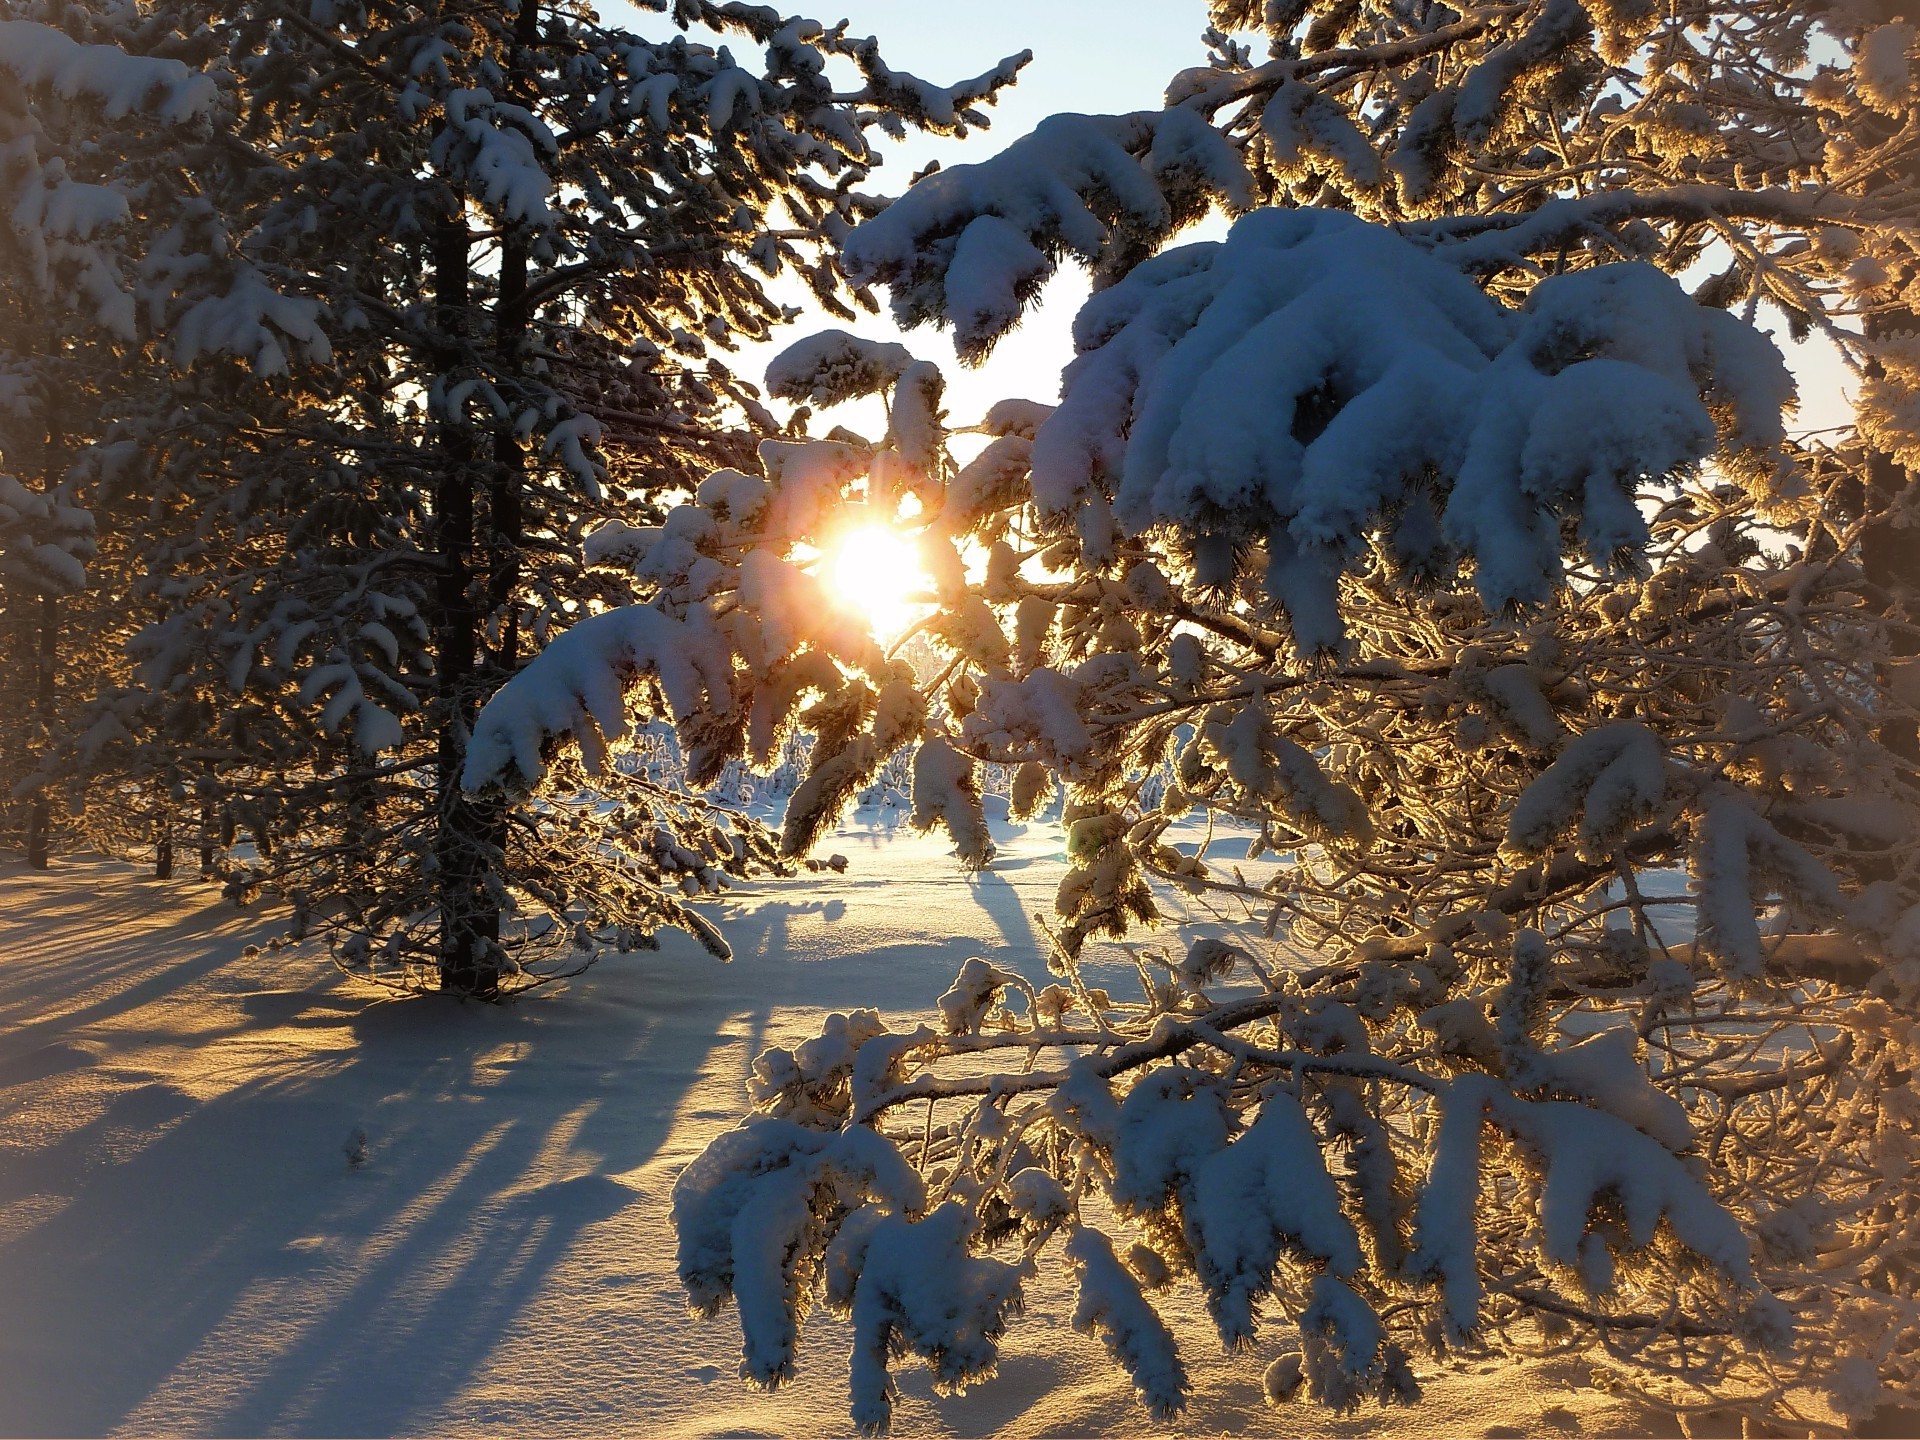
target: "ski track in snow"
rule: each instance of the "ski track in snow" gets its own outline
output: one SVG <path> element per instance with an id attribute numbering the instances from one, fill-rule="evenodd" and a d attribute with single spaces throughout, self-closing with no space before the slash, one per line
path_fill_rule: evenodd
<path id="1" fill-rule="evenodd" d="M 739 1335 L 731 1310 L 708 1322 L 689 1316 L 675 1275 L 668 1195 L 677 1171 L 745 1111 L 744 1080 L 759 1049 L 806 1038 L 826 1011 L 874 1006 L 894 1025 L 917 1023 L 972 954 L 1045 979 L 1032 912 L 1047 912 L 1064 861 L 1057 827 L 994 825 L 1001 854 L 986 874 L 960 875 L 944 839 L 900 834 L 861 811 L 824 847 L 849 856 L 849 871 L 756 885 L 723 908 L 736 959 L 723 967 L 673 931 L 660 952 L 608 957 L 579 981 L 506 1007 L 381 995 L 339 977 L 312 946 L 244 953 L 280 931 L 276 912 L 227 907 L 211 885 L 146 880 L 138 867 L 99 858 L 66 859 L 44 874 L 0 862 L 0 1285 L 11 1319 L 0 1331 L 0 1434 L 366 1435 L 479 1431 L 674 1436 L 847 1434 L 844 1324 L 817 1314 L 803 1333 L 799 1378 L 771 1397 L 736 1378 Z M 1416 1411 L 1265 1411 L 1258 1384 L 1284 1328 L 1269 1324 L 1257 1353 L 1229 1365 L 1206 1329 L 1196 1293 L 1170 1315 L 1196 1382 L 1195 1404 L 1173 1434 L 1643 1434 L 1651 1422 L 1588 1384 L 1588 1365 L 1496 1363 L 1437 1379 Z M 1073 1297 L 1044 1276 L 1009 1331 L 997 1380 L 957 1397 L 937 1397 L 917 1364 L 898 1371 L 897 1436 L 1158 1434 L 1092 1340 L 1068 1328 Z M 1137 988 L 1129 963 L 1089 977 L 1119 992 Z"/>

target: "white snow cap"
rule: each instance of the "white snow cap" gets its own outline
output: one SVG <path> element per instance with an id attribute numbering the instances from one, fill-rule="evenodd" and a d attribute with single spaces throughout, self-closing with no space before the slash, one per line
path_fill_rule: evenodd
<path id="1" fill-rule="evenodd" d="M 1443 543 L 1473 561 L 1481 595 L 1492 608 L 1543 600 L 1562 579 L 1561 523 L 1571 520 L 1591 557 L 1604 567 L 1647 541 L 1635 493 L 1728 448 L 1777 445 L 1792 380 L 1761 337 L 1722 312 L 1698 306 L 1672 279 L 1643 264 L 1616 264 L 1544 279 L 1518 312 L 1489 297 L 1436 251 L 1343 212 L 1262 210 L 1242 218 L 1224 241 L 1178 247 L 1140 265 L 1081 309 L 1061 404 L 1034 438 L 1033 490 L 1042 509 L 1064 519 L 1110 499 L 1119 524 L 1133 534 L 1164 523 L 1191 537 L 1266 541 L 1269 588 L 1289 613 L 1298 647 L 1307 653 L 1340 645 L 1336 578 L 1377 529 L 1414 565 Z M 1705 400 L 1726 411 L 1720 434 Z"/>
<path id="2" fill-rule="evenodd" d="M 900 344 L 868 340 L 843 330 L 827 329 L 788 346 L 768 363 L 765 374 L 767 389 L 775 397 L 795 401 L 805 400 L 824 407 L 889 389 L 914 362 L 912 354 Z"/>
<path id="3" fill-rule="evenodd" d="M 960 357 L 978 362 L 1013 325 L 1066 253 L 1097 265 L 1115 243 L 1155 244 L 1215 198 L 1236 210 L 1252 203 L 1251 181 L 1232 144 L 1192 112 L 1174 110 L 1113 116 L 1054 114 L 989 161 L 947 168 L 922 179 L 878 216 L 856 227 L 841 247 L 843 264 L 853 281 L 891 286 L 894 316 L 908 326 L 936 318 L 951 325 Z"/>
<path id="4" fill-rule="evenodd" d="M 23 20 L 0 20 L 0 67 L 25 88 L 44 88 L 64 101 L 97 106 L 108 120 L 139 114 L 169 123 L 181 123 L 209 110 L 218 95 L 213 81 L 176 60 L 132 55 L 111 45 L 79 43 L 54 28 Z"/>

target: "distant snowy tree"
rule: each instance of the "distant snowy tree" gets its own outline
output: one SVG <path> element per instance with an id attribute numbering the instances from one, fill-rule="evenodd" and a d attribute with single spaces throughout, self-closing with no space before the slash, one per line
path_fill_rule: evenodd
<path id="1" fill-rule="evenodd" d="M 697 1308 L 739 1305 L 746 1378 L 771 1387 L 792 1374 L 798 1328 L 817 1299 L 851 1317 L 853 1419 L 885 1429 L 895 1361 L 918 1355 L 946 1387 L 986 1376 L 1033 1266 L 1059 1265 L 1080 1287 L 1075 1317 L 1162 1418 L 1183 1408 L 1192 1384 L 1157 1293 L 1186 1286 L 1230 1350 L 1258 1353 L 1273 1403 L 1299 1393 L 1339 1408 L 1416 1398 L 1419 1367 L 1461 1352 L 1597 1346 L 1670 1404 L 1733 1403 L 1761 1424 L 1809 1412 L 1862 1421 L 1920 1379 L 1916 1302 L 1920 924 L 1914 724 L 1909 363 L 1914 28 L 1866 9 L 1542 3 L 1497 8 L 1216 4 L 1211 63 L 1177 77 L 1164 113 L 1053 119 L 987 162 L 934 173 L 844 241 L 847 272 L 890 289 L 900 319 L 951 324 L 963 357 L 983 356 L 1069 255 L 1096 271 L 1057 406 L 1005 403 L 971 429 L 986 445 L 956 464 L 936 372 L 901 348 L 830 334 L 789 350 L 768 372 L 774 393 L 818 404 L 887 393 L 888 436 L 783 442 L 762 482 L 719 472 L 630 554 L 654 598 L 534 664 L 481 714 L 469 781 L 527 784 L 571 734 L 599 741 L 651 681 L 682 728 L 735 748 L 794 717 L 823 741 L 785 841 L 799 855 L 891 746 L 915 741 L 915 819 L 949 829 L 963 864 L 989 863 L 978 767 L 1013 766 L 1016 814 L 1064 779 L 1067 855 L 1046 987 L 993 960 L 970 961 L 917 1029 L 857 1011 L 755 1064 L 752 1117 L 686 1169 L 674 1193 L 683 1279 Z M 856 515 L 917 531 L 939 606 L 928 627 L 951 660 L 912 688 L 837 623 L 803 557 Z M 1819 444 L 1788 436 L 1793 379 L 1755 321 L 1783 310 L 1865 365 L 1857 433 Z M 1142 956 L 1136 1000 L 1090 983 L 1099 943 L 1155 924 L 1166 886 L 1245 905 L 1237 942 L 1179 936 Z M 1279 864 L 1268 879 L 1168 843 L 1187 811 L 1238 821 Z M 1223 241 L 1162 247 L 1210 202 L 1247 212 Z M 1267 61 L 1230 32 L 1266 29 Z"/>
<path id="2" fill-rule="evenodd" d="M 98 544 L 98 525 L 73 469 L 102 432 L 150 331 L 140 312 L 147 290 L 145 269 L 169 230 L 193 204 L 185 158 L 206 132 L 216 93 L 213 82 L 175 56 L 145 53 L 158 39 L 143 12 L 130 5 L 105 5 L 79 15 L 23 2 L 0 9 L 0 151 L 7 159 L 0 187 L 0 368 L 0 634 L 6 637 L 5 716 L 0 722 L 0 836 L 21 845 L 32 864 L 45 866 L 53 836 L 52 795 L 33 779 L 86 695 L 91 627 L 75 620 Z"/>

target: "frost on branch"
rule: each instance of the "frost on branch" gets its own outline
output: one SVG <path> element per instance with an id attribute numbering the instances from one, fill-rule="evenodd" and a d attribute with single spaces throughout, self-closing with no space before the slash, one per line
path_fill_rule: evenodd
<path id="1" fill-rule="evenodd" d="M 1847 907 L 1833 874 L 1803 847 L 1791 841 L 1736 795 L 1714 796 L 1697 823 L 1691 870 L 1698 901 L 1700 943 L 1730 980 L 1747 983 L 1759 980 L 1765 968 L 1765 952 L 1756 906 L 1769 893 L 1777 894 L 1788 908 L 1833 918 Z"/>
<path id="2" fill-rule="evenodd" d="M 1517 857 L 1532 858 L 1544 853 L 1578 820 L 1577 841 L 1581 854 L 1604 858 L 1623 838 L 1631 825 L 1652 817 L 1666 795 L 1665 757 L 1658 739 L 1643 723 L 1621 722 L 1598 728 L 1568 743 L 1550 766 L 1526 790 L 1513 807 L 1504 846 Z"/>
<path id="3" fill-rule="evenodd" d="M 1300 610 L 1264 583 L 1278 541 L 1108 513 L 1134 448 L 1158 443 L 1144 411 L 1108 436 L 1111 470 L 1069 517 L 1046 499 L 1045 442 L 1076 404 L 997 410 L 982 458 L 963 468 L 945 454 L 937 388 L 912 364 L 894 382 L 904 415 L 881 447 L 922 457 L 913 527 L 930 555 L 978 542 L 977 565 L 937 564 L 922 762 L 933 798 L 984 762 L 1010 767 L 1021 814 L 1056 787 L 1067 863 L 1046 955 L 970 961 L 919 1026 L 861 1036 L 850 1019 L 760 1067 L 755 1104 L 823 1128 L 870 1125 L 926 1176 L 930 1201 L 972 1216 L 960 1257 L 1065 1268 L 1078 1287 L 1077 1320 L 1160 1415 L 1188 1392 L 1176 1309 L 1207 1309 L 1219 1338 L 1269 1369 L 1269 1393 L 1343 1406 L 1410 1398 L 1415 1354 L 1527 1349 L 1571 1329 L 1625 1371 L 1686 1370 L 1733 1394 L 1777 1351 L 1809 1375 L 1823 1363 L 1768 1294 L 1804 1295 L 1826 1316 L 1853 1284 L 1784 1257 L 1796 1204 L 1826 1184 L 1907 1215 L 1903 1179 L 1919 1150 L 1908 1119 L 1842 1131 L 1853 1179 L 1811 1177 L 1806 1162 L 1855 1100 L 1877 1110 L 1886 1074 L 1848 1066 L 1852 1045 L 1908 1056 L 1920 922 L 1910 877 L 1875 880 L 1908 813 L 1859 675 L 1874 646 L 1847 557 L 1785 549 L 1740 475 L 1692 463 L 1628 465 L 1606 437 L 1630 428 L 1627 404 L 1592 428 L 1600 493 L 1631 498 L 1641 566 L 1596 567 L 1574 508 L 1554 519 L 1553 569 L 1537 605 L 1496 611 L 1449 565 L 1443 504 L 1354 511 L 1355 544 L 1322 603 L 1348 626 L 1349 653 L 1301 664 L 1287 638 Z M 1534 306 L 1505 310 L 1457 274 L 1460 315 L 1488 329 L 1485 369 L 1511 368 L 1522 396 L 1601 359 L 1642 375 L 1656 452 L 1667 421 L 1646 395 L 1684 396 L 1719 459 L 1778 424 L 1778 387 L 1716 381 L 1693 340 L 1733 334 L 1631 266 L 1609 277 L 1551 276 Z M 1506 436 L 1514 475 L 1576 465 L 1574 401 L 1557 398 Z M 1091 973 L 1189 894 L 1201 894 L 1231 928 L 1129 946 L 1136 998 Z M 820 1292 L 842 1303 L 856 1291 L 865 1241 L 893 1212 L 866 1206 L 847 1217 Z M 1241 275 L 1250 294 L 1280 293 L 1297 278 L 1281 267 Z M 1783 450 L 1796 469 L 1779 488 L 1847 483 Z M 1718 957 L 1745 926 L 1756 986 Z M 1275 327 L 1275 350 L 1346 343 Z M 867 1370 L 860 1415 L 875 1419 L 885 1377 Z M 1897 1219 L 1859 1219 L 1856 1233 L 1895 1243 Z M 842 434 L 839 464 L 856 473 L 866 444 Z M 1318 562 L 1298 548 L 1283 566 L 1295 579 Z M 1094 301 L 1118 304 L 1151 264 Z M 1552 443 L 1525 438 L 1544 413 Z"/>
<path id="4" fill-rule="evenodd" d="M 1633 1267 L 1654 1267 L 1645 1284 L 1684 1284 L 1688 1304 L 1736 1305 L 1757 1286 L 1748 1239 L 1679 1152 L 1693 1143 L 1685 1124 L 1656 1136 L 1614 1113 L 1633 1055 L 1563 1046 L 1509 1079 L 1473 1068 L 1451 1075 L 1372 1054 L 1369 1032 L 1332 1002 L 1274 983 L 1219 999 L 1128 1007 L 1085 985 L 1078 960 L 1066 960 L 1063 1002 L 1002 1011 L 990 1030 L 980 1020 L 1019 976 L 971 959 L 938 1004 L 946 1023 L 901 1033 L 832 1016 L 818 1041 L 763 1057 L 753 1091 L 761 1114 L 713 1143 L 675 1188 L 684 1282 L 699 1309 L 738 1299 L 749 1377 L 769 1384 L 790 1377 L 796 1330 L 816 1297 L 852 1314 L 851 1407 L 863 1430 L 888 1424 L 895 1357 L 920 1354 L 943 1389 L 989 1376 L 1003 1330 L 1018 1318 L 1022 1273 L 1061 1264 L 1076 1282 L 1075 1328 L 1096 1338 L 1156 1418 L 1178 1414 L 1191 1389 L 1176 1334 L 1152 1296 L 1173 1286 L 1196 1287 L 1227 1350 L 1250 1351 L 1290 1327 L 1306 1394 L 1333 1408 L 1412 1401 L 1420 1392 L 1409 1358 L 1421 1335 L 1463 1345 L 1532 1284 L 1563 1284 L 1569 1305 L 1608 1314 Z M 799 1057 L 815 1052 L 852 1079 L 852 1103 L 791 1108 Z M 1369 1127 L 1365 1086 L 1393 1095 L 1389 1123 Z M 1410 1176 L 1411 1204 L 1380 1203 L 1379 1184 L 1398 1190 Z M 1019 1064 L 1041 1044 L 1066 1061 Z M 1559 1098 L 1585 1079 L 1602 1099 Z M 1525 1231 L 1529 1244 L 1517 1252 L 1496 1239 Z M 983 1074 L 980 1059 L 998 1054 L 1011 1063 Z"/>

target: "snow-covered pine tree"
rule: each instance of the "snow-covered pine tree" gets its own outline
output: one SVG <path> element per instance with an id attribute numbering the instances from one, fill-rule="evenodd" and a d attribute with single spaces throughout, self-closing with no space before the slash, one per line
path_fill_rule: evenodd
<path id="1" fill-rule="evenodd" d="M 951 323 L 964 355 L 983 355 L 1069 253 L 1097 269 L 1058 406 L 997 406 L 987 447 L 961 468 L 946 455 L 938 375 L 903 351 L 830 335 L 790 351 L 769 376 L 792 399 L 891 391 L 891 434 L 827 484 L 735 500 L 725 473 L 635 551 L 659 598 L 603 620 L 605 644 L 536 663 L 483 714 L 472 779 L 536 775 L 556 737 L 623 720 L 619 681 L 654 674 L 676 715 L 702 726 L 736 697 L 849 734 L 840 695 L 881 678 L 856 647 L 785 627 L 792 541 L 830 530 L 834 497 L 922 533 L 947 651 L 916 762 L 916 810 L 984 859 L 974 767 L 1013 764 L 1021 809 L 1063 776 L 1069 856 L 1050 986 L 1009 957 L 969 962 L 923 1026 L 899 1032 L 861 1011 L 756 1064 L 752 1118 L 690 1166 L 675 1191 L 684 1280 L 697 1307 L 739 1303 L 747 1378 L 772 1385 L 792 1374 L 796 1330 L 817 1298 L 852 1317 L 854 1418 L 884 1428 L 894 1359 L 919 1354 L 944 1385 L 987 1374 L 1030 1266 L 1059 1265 L 1080 1287 L 1076 1316 L 1159 1415 L 1179 1411 L 1191 1389 L 1170 1316 L 1196 1298 L 1228 1349 L 1259 1352 L 1271 1400 L 1302 1393 L 1339 1407 L 1417 1395 L 1416 1364 L 1463 1351 L 1595 1346 L 1673 1405 L 1734 1403 L 1756 1419 L 1863 1418 L 1914 1385 L 1920 899 L 1907 580 L 1903 342 L 1889 337 L 1915 260 L 1901 224 L 1913 30 L 1861 12 L 1724 5 L 1678 11 L 1548 2 L 1492 8 L 1217 6 L 1220 26 L 1269 25 L 1266 62 L 1224 32 L 1159 115 L 1056 118 L 991 161 L 934 174 L 846 240 L 848 270 L 890 288 L 902 318 Z M 1793 377 L 1752 322 L 1781 310 L 1870 364 L 1856 436 L 1818 445 L 1786 435 Z M 1099 941 L 1151 924 L 1166 885 L 1246 905 L 1239 942 L 1163 943 L 1131 1002 L 1101 982 Z M 1186 810 L 1240 822 L 1271 874 L 1168 843 Z M 1251 210 L 1222 241 L 1158 249 L 1209 196 Z M 675 625 L 718 632 L 696 673 L 676 669 Z M 1171 753 L 1179 785 L 1144 805 L 1141 778 Z M 1688 291 L 1672 277 L 1705 262 L 1731 273 Z"/>
<path id="2" fill-rule="evenodd" d="M 726 459 L 753 465 L 753 436 L 773 423 L 719 356 L 786 318 L 765 284 L 792 272 L 836 306 L 850 301 L 827 244 L 877 204 L 862 194 L 876 129 L 965 130 L 1020 66 L 1019 56 L 974 81 L 941 88 L 888 68 L 874 42 L 767 9 L 684 0 L 653 39 L 603 22 L 584 6 L 466 0 L 432 7 L 238 4 L 207 9 L 237 117 L 225 144 L 235 168 L 215 200 L 231 256 L 262 290 L 322 307 L 324 349 L 262 348 L 237 363 L 214 311 L 183 317 L 167 333 L 171 357 L 193 373 L 132 430 L 123 458 L 155 462 L 159 477 L 123 476 L 131 494 L 170 509 L 166 570 L 139 587 L 164 613 L 137 638 L 134 683 L 119 689 L 74 753 L 173 772 L 257 845 L 236 892 L 272 882 L 341 938 L 341 958 L 375 976 L 487 996 L 581 964 L 603 942 L 636 943 L 662 921 L 706 929 L 679 901 L 756 861 L 757 836 L 696 798 L 628 782 L 611 824 L 596 806 L 556 799 L 522 811 L 458 788 L 475 711 L 535 646 L 632 590 L 581 551 L 582 534 L 599 518 L 655 516 L 662 496 Z M 183 750 L 200 716 L 213 728 Z"/>
<path id="3" fill-rule="evenodd" d="M 4 717 L 0 717 L 0 842 L 24 849 L 31 864 L 47 864 L 54 818 L 50 793 L 30 782 L 87 693 L 73 618 L 96 547 L 96 521 L 76 488 L 72 468 L 99 434 L 144 332 L 138 312 L 143 258 L 187 201 L 182 155 L 206 125 L 216 95 L 213 84 L 176 57 L 153 52 L 157 38 L 136 7 L 110 4 L 72 15 L 28 2 L 0 8 L 0 149 L 8 158 L 0 195 L 0 417 L 0 634 L 5 635 Z"/>
<path id="4" fill-rule="evenodd" d="M 1008 156 L 934 177 L 848 241 L 848 273 L 889 287 L 894 313 L 905 323 L 949 323 L 963 357 L 982 357 L 1066 257 L 1090 266 L 1099 284 L 1123 272 L 1213 196 L 1235 208 L 1255 203 L 1330 207 L 1413 228 L 1493 292 L 1522 298 L 1542 273 L 1614 259 L 1640 260 L 1687 279 L 1707 304 L 1784 319 L 1794 338 L 1820 333 L 1861 380 L 1857 433 L 1829 448 L 1848 449 L 1856 493 L 1835 493 L 1888 626 L 1880 686 L 1911 689 L 1894 673 L 1920 653 L 1911 611 L 1920 587 L 1920 547 L 1909 542 L 1915 372 L 1914 254 L 1904 222 L 1918 178 L 1902 137 L 1913 113 L 1916 16 L 1901 0 L 1841 0 L 1799 7 L 1709 0 L 1673 9 L 1627 0 L 1548 0 L 1480 8 L 1293 0 L 1219 0 L 1209 4 L 1208 61 L 1175 76 L 1161 114 L 1054 117 Z M 1887 735 L 1909 765 L 1920 764 L 1920 737 L 1896 716 Z"/>

